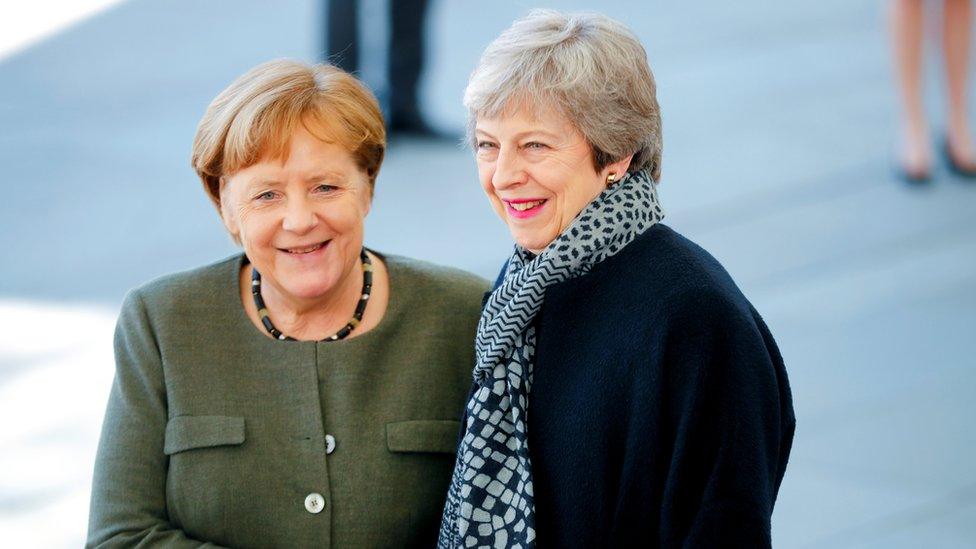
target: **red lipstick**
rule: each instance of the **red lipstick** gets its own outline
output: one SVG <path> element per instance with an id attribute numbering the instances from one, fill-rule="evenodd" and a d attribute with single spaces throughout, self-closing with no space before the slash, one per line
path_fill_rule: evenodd
<path id="1" fill-rule="evenodd" d="M 525 219 L 530 218 L 538 214 L 544 207 L 547 202 L 547 199 L 535 198 L 529 198 L 527 199 L 507 199 L 502 201 L 505 203 L 507 215 L 517 219 Z"/>

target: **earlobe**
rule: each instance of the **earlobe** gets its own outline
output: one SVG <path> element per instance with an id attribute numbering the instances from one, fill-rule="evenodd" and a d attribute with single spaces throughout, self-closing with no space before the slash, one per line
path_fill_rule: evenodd
<path id="1" fill-rule="evenodd" d="M 366 190 L 364 194 L 364 198 L 363 219 L 370 213 L 373 197 L 373 191 L 375 183 L 367 183 Z"/>
<path id="2" fill-rule="evenodd" d="M 611 187 L 613 183 L 622 179 L 628 175 L 628 171 L 633 157 L 633 155 L 628 156 L 623 158 L 606 166 L 603 171 L 605 173 L 605 177 L 604 181 L 607 188 Z"/>
<path id="3" fill-rule="evenodd" d="M 611 165 L 611 172 L 617 173 L 617 180 L 624 178 L 622 177 L 627 174 L 629 170 L 633 156 L 633 153 L 615 163 Z"/>

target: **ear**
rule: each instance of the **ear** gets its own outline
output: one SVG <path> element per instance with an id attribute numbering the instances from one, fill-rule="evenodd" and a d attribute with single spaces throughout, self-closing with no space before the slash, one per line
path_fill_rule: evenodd
<path id="1" fill-rule="evenodd" d="M 233 203 L 234 201 L 228 188 L 229 177 L 222 176 L 219 182 L 220 214 L 223 224 L 235 241 L 239 241 L 240 237 L 240 230 L 236 212 Z"/>
<path id="2" fill-rule="evenodd" d="M 633 158 L 633 153 L 605 167 L 601 173 L 601 175 L 604 181 L 608 178 L 610 174 L 614 174 L 617 182 L 625 176 Z"/>
<path id="3" fill-rule="evenodd" d="M 364 183 L 365 190 L 361 194 L 361 199 L 364 201 L 363 206 L 363 219 L 367 216 L 371 210 L 372 203 L 375 184 L 375 179 L 371 185 L 368 174 Z"/>

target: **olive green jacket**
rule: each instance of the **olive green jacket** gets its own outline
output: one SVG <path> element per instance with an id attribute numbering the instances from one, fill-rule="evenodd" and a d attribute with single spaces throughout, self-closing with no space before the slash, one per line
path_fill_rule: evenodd
<path id="1" fill-rule="evenodd" d="M 471 380 L 474 335 L 487 282 L 467 273 L 393 256 L 385 258 L 390 276 L 390 299 L 385 317 L 371 332 L 336 342 L 292 342 L 269 339 L 252 324 L 241 304 L 238 281 L 242 255 L 201 269 L 162 278 L 128 294 L 115 333 L 116 372 L 97 455 L 91 504 L 88 546 L 357 547 L 433 546 L 452 469 L 461 411 Z"/>

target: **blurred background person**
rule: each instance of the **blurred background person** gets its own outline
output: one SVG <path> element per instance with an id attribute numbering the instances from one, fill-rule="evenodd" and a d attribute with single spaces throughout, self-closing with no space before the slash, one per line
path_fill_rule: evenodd
<path id="1" fill-rule="evenodd" d="M 634 544 L 662 547 L 770 547 L 772 509 L 787 466 L 796 421 L 784 361 L 765 323 L 715 258 L 665 225 L 657 191 L 662 159 L 662 116 L 645 50 L 630 28 L 601 14 L 536 10 L 511 25 L 486 48 L 463 94 L 481 187 L 493 209 L 508 227 L 516 244 L 482 312 L 477 335 L 475 378 L 463 419 L 464 428 L 438 545 L 450 549 L 472 547 L 620 547 Z"/>
<path id="2" fill-rule="evenodd" d="M 935 3 L 922 0 L 892 0 L 889 13 L 898 85 L 902 107 L 903 132 L 900 158 L 902 175 L 909 182 L 920 183 L 930 180 L 932 173 L 931 142 L 931 129 L 925 111 L 923 89 L 923 73 L 925 13 Z M 946 125 L 938 139 L 941 154 L 952 172 L 968 178 L 976 178 L 976 154 L 968 117 L 968 90 L 972 16 L 971 0 L 943 0 L 942 5 L 941 36 L 941 51 L 944 64 L 947 117 Z"/>
<path id="3" fill-rule="evenodd" d="M 95 464 L 88 545 L 98 547 L 146 545 L 196 546 L 203 542 L 236 547 L 429 547 L 434 543 L 453 460 L 459 413 L 471 377 L 472 341 L 485 281 L 461 271 L 370 251 L 363 246 L 364 224 L 385 150 L 384 126 L 376 100 L 360 82 L 336 67 L 275 60 L 245 73 L 214 99 L 199 125 L 191 161 L 230 234 L 245 252 L 208 266 L 158 279 L 128 294 L 116 331 L 116 372 Z"/>
<path id="4" fill-rule="evenodd" d="M 388 130 L 391 134 L 427 138 L 442 136 L 425 120 L 418 98 L 419 83 L 424 71 L 426 53 L 425 20 L 430 0 L 387 0 L 388 15 L 387 70 L 386 88 L 381 103 L 384 107 Z M 360 0 L 325 0 L 328 6 L 326 20 L 326 41 L 328 61 L 353 74 L 358 74 L 361 67 Z"/>

